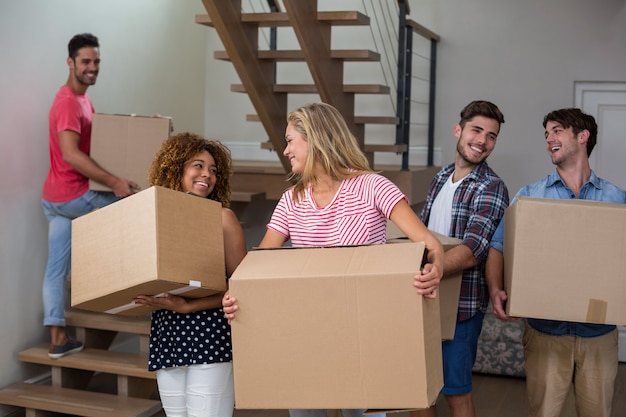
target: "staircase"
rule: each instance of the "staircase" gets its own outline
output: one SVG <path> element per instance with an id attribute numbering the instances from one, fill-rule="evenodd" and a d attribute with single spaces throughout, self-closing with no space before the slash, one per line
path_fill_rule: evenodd
<path id="1" fill-rule="evenodd" d="M 401 131 L 409 124 L 410 112 L 404 108 L 411 97 L 398 98 L 401 109 L 398 115 L 363 116 L 355 114 L 355 96 L 389 94 L 390 86 L 378 84 L 344 84 L 344 62 L 375 62 L 381 59 L 379 52 L 366 49 L 331 49 L 332 28 L 339 26 L 370 26 L 370 17 L 358 11 L 317 11 L 317 0 L 282 0 L 285 11 L 280 10 L 277 1 L 268 1 L 274 11 L 258 13 L 242 13 L 242 1 L 202 0 L 208 15 L 196 15 L 196 23 L 214 28 L 225 46 L 225 51 L 215 51 L 214 58 L 231 62 L 242 83 L 231 85 L 231 92 L 247 94 L 257 113 L 246 115 L 246 121 L 262 123 L 269 140 L 260 143 L 260 148 L 275 151 L 278 161 L 274 164 L 246 161 L 234 161 L 233 189 L 245 195 L 250 194 L 264 195 L 266 199 L 278 199 L 288 185 L 284 180 L 291 169 L 289 162 L 282 153 L 286 145 L 285 138 L 286 116 L 291 109 L 287 107 L 288 95 L 317 94 L 321 101 L 331 104 L 341 112 L 369 160 L 372 167 L 396 183 L 407 196 L 412 205 L 422 203 L 426 196 L 429 183 L 439 168 L 431 165 L 408 167 L 408 159 L 403 160 L 403 167 L 376 165 L 374 158 L 376 152 L 389 152 L 408 156 L 408 133 L 402 133 L 404 139 L 393 144 L 382 144 L 366 140 L 366 125 L 379 124 L 395 126 Z M 298 50 L 275 49 L 275 41 L 266 49 L 259 49 L 259 30 L 265 28 L 273 29 L 291 26 L 300 46 Z M 277 62 L 306 62 L 314 84 L 277 84 Z M 414 32 L 436 43 L 438 36 L 412 21 L 402 18 L 400 26 L 413 36 Z M 410 86 L 403 77 L 403 86 L 410 94 Z M 429 116 L 430 132 L 435 119 Z M 402 2 L 401 13 L 406 10 L 406 1 Z M 432 145 L 430 136 L 427 144 Z"/>
<path id="2" fill-rule="evenodd" d="M 85 350 L 57 359 L 48 358 L 48 345 L 36 346 L 18 353 L 18 358 L 21 362 L 41 365 L 49 368 L 51 372 L 50 384 L 40 384 L 18 383 L 10 385 L 0 390 L 0 403 L 24 408 L 28 417 L 32 417 L 52 413 L 97 417 L 126 416 L 136 416 L 147 417 L 162 414 L 156 383 L 156 374 L 147 371 L 148 338 L 150 327 L 150 320 L 149 316 L 129 317 L 70 310 L 66 312 L 66 325 L 76 329 L 76 338 L 85 343 Z M 110 349 L 112 343 L 118 333 L 123 333 L 139 339 L 139 348 L 137 353 L 118 352 Z"/>

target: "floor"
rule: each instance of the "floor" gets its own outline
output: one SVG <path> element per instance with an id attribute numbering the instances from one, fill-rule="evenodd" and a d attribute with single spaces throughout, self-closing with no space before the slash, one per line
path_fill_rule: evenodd
<path id="1" fill-rule="evenodd" d="M 474 374 L 474 388 L 473 393 L 477 417 L 528 417 L 528 406 L 526 398 L 525 379 L 478 374 Z M 617 378 L 612 417 L 626 417 L 626 363 L 620 363 Z M 288 412 L 284 410 L 235 410 L 234 417 L 288 417 Z M 573 397 L 571 394 L 560 417 L 576 417 L 573 402 Z M 438 417 L 450 417 L 449 410 L 444 398 L 440 397 L 437 403 Z M 408 417 L 408 413 L 404 412 L 395 414 L 394 417 Z"/>

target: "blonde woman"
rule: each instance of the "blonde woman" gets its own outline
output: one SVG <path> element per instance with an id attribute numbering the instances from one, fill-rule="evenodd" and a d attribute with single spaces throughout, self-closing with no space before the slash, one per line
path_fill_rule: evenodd
<path id="1" fill-rule="evenodd" d="M 388 179 L 372 171 L 354 136 L 350 132 L 341 114 L 333 106 L 322 103 L 311 103 L 295 110 L 288 115 L 286 133 L 287 145 L 283 153 L 290 159 L 295 184 L 283 194 L 275 209 L 259 247 L 264 248 L 280 247 L 289 240 L 295 247 L 382 244 L 386 243 L 386 223 L 389 218 L 413 241 L 424 241 L 428 250 L 428 262 L 421 272 L 417 270 L 414 285 L 418 293 L 426 297 L 435 297 L 443 269 L 443 249 L 439 242 L 422 223 L 409 205 L 406 196 Z M 224 311 L 227 318 L 232 321 L 238 308 L 235 298 L 226 293 L 223 300 Z M 326 417 L 326 410 L 290 410 L 290 417 Z M 342 410 L 343 417 L 363 416 L 363 410 Z"/>

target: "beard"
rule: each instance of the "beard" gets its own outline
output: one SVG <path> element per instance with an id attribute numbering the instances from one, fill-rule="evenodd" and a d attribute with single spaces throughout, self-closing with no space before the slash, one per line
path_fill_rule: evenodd
<path id="1" fill-rule="evenodd" d="M 76 70 L 74 73 L 76 79 L 81 85 L 90 86 L 95 84 L 97 79 L 97 72 L 95 76 L 96 77 L 91 78 L 87 76 L 83 73 L 78 73 Z"/>
<path id="2" fill-rule="evenodd" d="M 484 152 L 478 157 L 473 157 L 469 156 L 465 150 L 465 148 L 459 143 L 457 143 L 457 149 L 456 147 L 457 152 L 466 163 L 473 165 L 477 165 L 479 164 L 486 159 L 489 154 L 490 153 Z"/>

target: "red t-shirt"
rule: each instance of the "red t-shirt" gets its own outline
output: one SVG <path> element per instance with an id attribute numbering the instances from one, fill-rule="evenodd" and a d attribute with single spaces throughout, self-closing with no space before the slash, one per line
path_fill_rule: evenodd
<path id="1" fill-rule="evenodd" d="M 76 95 L 69 86 L 63 85 L 55 97 L 49 113 L 49 143 L 50 167 L 43 188 L 42 199 L 52 202 L 65 202 L 77 198 L 89 190 L 89 179 L 64 161 L 58 138 L 59 133 L 65 131 L 72 131 L 80 134 L 79 149 L 89 155 L 91 138 L 92 116 L 95 110 L 88 95 Z"/>

